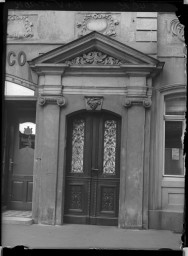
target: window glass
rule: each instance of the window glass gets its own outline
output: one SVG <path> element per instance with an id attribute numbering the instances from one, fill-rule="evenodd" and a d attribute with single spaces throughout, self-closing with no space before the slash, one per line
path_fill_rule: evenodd
<path id="1" fill-rule="evenodd" d="M 75 119 L 73 122 L 72 141 L 72 163 L 71 172 L 74 173 L 83 173 L 83 167 L 84 149 L 84 143 L 85 125 L 85 120 L 81 119 Z"/>
<path id="2" fill-rule="evenodd" d="M 168 115 L 184 115 L 184 114 L 186 110 L 186 104 L 185 97 L 178 97 L 176 98 L 172 98 L 166 99 L 165 110 L 165 114 Z"/>
<path id="3" fill-rule="evenodd" d="M 35 142 L 36 126 L 36 124 L 30 122 L 26 122 L 24 123 L 20 123 L 19 126 L 19 149 L 25 148 L 25 147 L 29 148 L 33 148 L 34 150 L 35 144 L 34 146 Z"/>
<path id="4" fill-rule="evenodd" d="M 166 121 L 165 124 L 165 169 L 164 174 L 167 175 L 182 175 L 184 174 L 183 161 L 183 156 L 182 141 L 183 125 L 183 121 Z"/>
<path id="5" fill-rule="evenodd" d="M 20 85 L 7 81 L 5 81 L 5 96 L 34 96 L 34 91 L 30 89 Z"/>
<path id="6" fill-rule="evenodd" d="M 106 120 L 104 126 L 104 144 L 103 163 L 103 173 L 106 174 L 115 174 L 115 170 L 116 154 L 116 144 L 117 144 L 116 140 L 117 122 L 114 120 Z"/>

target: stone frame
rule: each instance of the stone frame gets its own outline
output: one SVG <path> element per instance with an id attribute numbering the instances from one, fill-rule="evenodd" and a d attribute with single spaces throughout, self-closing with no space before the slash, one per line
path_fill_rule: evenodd
<path id="1" fill-rule="evenodd" d="M 123 44 L 96 32 L 93 32 L 64 46 L 60 47 L 34 59 L 29 62 L 30 68 L 39 75 L 39 95 L 45 95 L 49 102 L 43 106 L 38 105 L 37 118 L 39 125 L 37 145 L 35 154 L 37 159 L 42 159 L 36 162 L 34 170 L 34 181 L 35 187 L 33 197 L 33 218 L 36 223 L 53 224 L 63 225 L 64 201 L 65 171 L 66 161 L 65 157 L 66 141 L 66 115 L 81 110 L 86 109 L 84 96 L 89 97 L 92 87 L 88 88 L 87 94 L 80 93 L 83 86 L 80 87 L 80 92 L 73 95 L 63 94 L 63 80 L 64 76 L 69 77 L 82 76 L 91 78 L 96 76 L 101 79 L 105 77 L 126 77 L 128 82 L 121 94 L 117 95 L 111 92 L 106 95 L 104 88 L 100 91 L 99 97 L 103 97 L 103 105 L 101 104 L 102 109 L 115 113 L 121 116 L 122 120 L 121 138 L 120 183 L 119 208 L 119 222 L 118 226 L 121 228 L 148 228 L 148 202 L 149 180 L 149 153 L 150 139 L 148 135 L 150 132 L 150 111 L 152 91 L 152 77 L 156 76 L 163 68 L 164 63 L 148 56 Z M 83 53 L 87 47 L 94 48 L 100 51 L 105 49 L 107 54 L 111 52 L 115 58 L 119 59 L 123 52 L 125 53 L 121 60 L 125 60 L 127 55 L 132 64 L 108 65 L 74 65 L 70 66 L 64 63 L 67 59 L 76 57 Z M 50 104 L 55 102 L 54 97 L 64 97 L 67 103 L 65 107 L 61 108 L 56 104 Z M 91 111 L 98 111 L 97 107 Z M 46 193 L 42 193 L 45 189 Z M 92 97 L 95 96 L 92 92 Z"/>

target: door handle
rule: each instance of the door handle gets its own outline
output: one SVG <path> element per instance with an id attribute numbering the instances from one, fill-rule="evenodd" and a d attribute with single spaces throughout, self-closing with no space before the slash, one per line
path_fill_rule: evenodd
<path id="1" fill-rule="evenodd" d="M 98 172 L 100 170 L 98 169 L 92 168 L 92 171 L 94 171 Z"/>
<path id="2" fill-rule="evenodd" d="M 9 171 L 12 171 L 14 162 L 13 162 L 11 158 L 9 160 Z"/>

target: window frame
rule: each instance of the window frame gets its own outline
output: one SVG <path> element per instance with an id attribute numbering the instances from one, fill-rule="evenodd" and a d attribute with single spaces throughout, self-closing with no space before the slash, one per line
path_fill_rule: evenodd
<path id="1" fill-rule="evenodd" d="M 165 114 L 166 106 L 165 101 L 166 103 L 165 97 L 168 97 L 168 99 L 175 99 L 179 97 L 184 97 L 183 92 L 177 92 L 173 91 L 163 95 L 163 151 L 162 149 L 163 155 L 162 159 L 163 157 L 162 176 L 164 178 L 184 178 L 185 176 L 185 171 L 184 160 L 184 155 L 183 158 L 183 172 L 184 174 L 180 175 L 169 174 L 165 174 L 165 125 L 166 121 L 181 121 L 182 123 L 182 135 L 185 128 L 185 114 L 183 115 L 167 115 Z M 183 147 L 183 142 L 182 144 L 182 149 Z"/>

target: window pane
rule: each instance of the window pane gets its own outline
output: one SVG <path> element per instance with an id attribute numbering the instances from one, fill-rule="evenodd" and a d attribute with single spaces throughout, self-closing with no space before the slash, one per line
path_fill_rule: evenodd
<path id="1" fill-rule="evenodd" d="M 182 128 L 183 122 L 181 121 L 166 121 L 165 124 L 165 171 L 164 175 L 182 175 L 184 174 L 183 167 L 183 157 L 182 140 L 181 142 L 182 134 Z"/>
<path id="2" fill-rule="evenodd" d="M 166 109 L 165 114 L 168 115 L 184 115 L 184 114 L 186 110 L 186 102 L 185 97 L 175 97 L 177 98 L 173 98 L 167 99 L 165 101 L 166 105 Z"/>
<path id="3" fill-rule="evenodd" d="M 5 81 L 5 96 L 34 96 L 34 91 L 30 89 L 14 83 L 7 81 Z"/>
<path id="4" fill-rule="evenodd" d="M 82 173 L 83 171 L 83 166 L 84 148 L 84 135 L 85 125 L 85 121 L 81 119 L 77 119 L 73 121 L 73 125 L 72 140 L 72 163 L 71 172 L 74 173 Z"/>
<path id="5" fill-rule="evenodd" d="M 20 123 L 19 126 L 19 148 L 21 149 L 26 147 L 29 148 L 33 148 L 34 150 L 35 144 L 35 140 L 36 128 L 36 124 L 30 122 L 26 122 L 24 123 Z"/>

